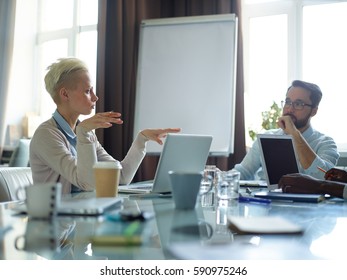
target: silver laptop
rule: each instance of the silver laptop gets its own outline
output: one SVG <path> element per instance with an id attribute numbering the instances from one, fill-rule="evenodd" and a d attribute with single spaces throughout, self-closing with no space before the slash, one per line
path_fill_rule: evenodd
<path id="1" fill-rule="evenodd" d="M 141 182 L 128 185 L 120 185 L 117 191 L 125 193 L 145 194 L 151 193 L 160 194 L 171 193 L 171 188 L 169 178 L 168 171 L 172 170 L 177 171 L 203 171 L 208 157 L 210 148 L 212 141 L 212 136 L 208 135 L 184 134 L 180 134 L 173 133 L 167 135 L 160 157 L 153 182 Z"/>
<path id="2" fill-rule="evenodd" d="M 85 193 L 84 192 L 79 195 L 75 196 L 67 195 L 62 198 L 58 211 L 58 215 L 82 215 L 80 216 L 88 215 L 103 215 L 106 211 L 118 208 L 122 205 L 123 198 L 117 197 L 107 197 L 103 198 L 90 197 L 91 195 L 89 192 Z M 12 210 L 16 212 L 22 213 L 26 213 L 26 205 L 23 201 L 23 203 L 19 203 L 13 206 Z"/>
<path id="3" fill-rule="evenodd" d="M 273 190 L 278 188 L 278 183 L 280 179 L 283 175 L 294 173 L 299 173 L 298 161 L 294 147 L 292 137 L 289 135 L 278 135 L 262 134 L 258 134 L 257 139 L 259 145 L 261 156 L 262 165 L 267 184 L 268 190 Z"/>
<path id="4" fill-rule="evenodd" d="M 101 215 L 110 210 L 118 208 L 122 205 L 123 198 L 117 197 L 93 197 L 85 198 L 74 197 L 62 199 L 58 211 L 59 214 L 66 215 Z"/>

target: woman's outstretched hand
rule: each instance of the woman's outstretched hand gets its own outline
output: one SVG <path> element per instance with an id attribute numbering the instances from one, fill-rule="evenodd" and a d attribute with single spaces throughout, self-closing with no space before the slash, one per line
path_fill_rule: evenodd
<path id="1" fill-rule="evenodd" d="M 161 145 L 163 144 L 162 139 L 166 137 L 167 133 L 177 133 L 181 131 L 181 129 L 179 128 L 167 128 L 165 129 L 146 129 L 141 131 L 141 134 L 145 136 L 148 140 L 151 140 L 156 142 Z"/>

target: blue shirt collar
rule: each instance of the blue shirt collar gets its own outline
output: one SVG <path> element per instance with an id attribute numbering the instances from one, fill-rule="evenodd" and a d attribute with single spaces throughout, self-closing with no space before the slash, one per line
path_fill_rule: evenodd
<path id="1" fill-rule="evenodd" d="M 53 118 L 55 119 L 57 123 L 60 127 L 65 133 L 65 136 L 71 139 L 71 140 L 75 140 L 76 136 L 76 135 L 64 118 L 61 115 L 58 111 L 57 109 L 53 114 Z"/>

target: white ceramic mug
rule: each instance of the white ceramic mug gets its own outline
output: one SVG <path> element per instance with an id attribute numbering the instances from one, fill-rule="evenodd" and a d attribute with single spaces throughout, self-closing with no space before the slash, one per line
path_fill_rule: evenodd
<path id="1" fill-rule="evenodd" d="M 45 184 L 38 184 L 25 187 L 17 189 L 17 197 L 21 196 L 20 194 L 24 189 L 27 213 L 30 218 L 38 219 L 48 219 L 52 218 L 56 216 L 60 205 L 62 188 L 61 183 L 47 183 Z"/>

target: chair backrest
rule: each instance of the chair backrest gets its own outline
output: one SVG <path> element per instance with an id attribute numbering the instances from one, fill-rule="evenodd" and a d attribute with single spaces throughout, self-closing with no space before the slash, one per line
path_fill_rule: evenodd
<path id="1" fill-rule="evenodd" d="M 17 194 L 17 190 L 22 187 L 25 187 L 33 184 L 32 173 L 30 167 L 0 167 L 0 202 L 2 202 L 18 200 Z"/>
<path id="2" fill-rule="evenodd" d="M 9 164 L 10 167 L 28 167 L 29 165 L 29 147 L 31 139 L 19 139 L 18 145 L 17 146 L 13 152 L 10 159 Z"/>

